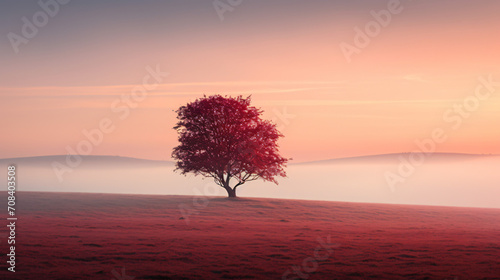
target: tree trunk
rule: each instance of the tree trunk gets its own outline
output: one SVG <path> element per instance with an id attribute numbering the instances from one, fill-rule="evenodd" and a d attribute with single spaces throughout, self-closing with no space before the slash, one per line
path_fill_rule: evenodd
<path id="1" fill-rule="evenodd" d="M 236 192 L 235 190 L 228 186 L 225 187 L 225 188 L 228 194 L 229 199 L 230 198 L 234 198 L 238 196 L 236 196 Z"/>
<path id="2" fill-rule="evenodd" d="M 228 171 L 227 179 L 224 182 L 224 189 L 226 189 L 229 198 L 235 198 L 236 196 L 236 190 L 230 187 L 229 183 L 231 178 L 231 177 Z"/>

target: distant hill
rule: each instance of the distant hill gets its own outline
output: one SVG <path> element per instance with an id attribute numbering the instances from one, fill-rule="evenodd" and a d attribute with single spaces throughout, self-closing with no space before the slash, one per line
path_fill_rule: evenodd
<path id="1" fill-rule="evenodd" d="M 97 155 L 89 155 L 87 156 L 77 156 L 81 158 L 80 166 L 85 167 L 113 166 L 118 167 L 143 167 L 166 166 L 170 166 L 175 163 L 171 161 L 151 160 L 117 156 Z M 0 164 L 17 164 L 34 167 L 50 166 L 54 162 L 58 162 L 62 164 L 66 164 L 67 156 L 65 155 L 52 155 L 48 156 L 25 157 L 15 158 L 0 159 Z M 76 162 L 78 160 L 76 157 L 72 157 L 68 160 Z"/>
<path id="2" fill-rule="evenodd" d="M 351 157 L 331 159 L 317 161 L 313 161 L 296 163 L 290 163 L 297 165 L 327 164 L 348 164 L 371 163 L 378 163 L 376 164 L 385 163 L 390 164 L 399 162 L 401 157 L 406 158 L 410 157 L 410 153 L 393 153 L 389 154 L 371 155 Z M 458 161 L 469 160 L 478 158 L 491 157 L 500 157 L 500 155 L 488 154 L 476 154 L 454 153 L 431 153 L 433 154 L 424 155 L 426 161 L 435 162 Z"/>
<path id="3" fill-rule="evenodd" d="M 102 155 L 88 155 L 86 156 L 79 156 L 82 160 L 82 166 L 98 166 L 105 165 L 107 166 L 114 165 L 118 167 L 124 167 L 129 166 L 134 167 L 141 166 L 145 167 L 162 166 L 168 166 L 176 164 L 172 161 L 142 159 L 129 157 Z M 307 165 L 320 164 L 324 165 L 333 164 L 345 164 L 374 163 L 378 164 L 385 163 L 389 164 L 399 162 L 401 157 L 409 158 L 410 153 L 392 153 L 388 154 L 371 155 L 331 159 L 303 162 L 290 162 L 289 165 Z M 49 166 L 54 162 L 65 163 L 67 159 L 67 155 L 49 155 L 47 156 L 24 157 L 0 159 L 0 164 L 21 164 L 27 166 Z M 434 153 L 425 156 L 427 160 L 434 162 L 457 161 L 469 160 L 477 158 L 492 157 L 500 157 L 500 155 L 488 154 L 443 153 Z M 69 160 L 76 160 L 74 157 Z"/>

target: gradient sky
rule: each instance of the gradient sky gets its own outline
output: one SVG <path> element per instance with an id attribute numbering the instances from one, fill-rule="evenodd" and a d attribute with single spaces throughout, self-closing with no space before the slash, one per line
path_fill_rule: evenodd
<path id="1" fill-rule="evenodd" d="M 128 156 L 151 159 L 168 159 L 177 139 L 174 129 L 176 108 L 205 94 L 252 95 L 253 104 L 264 109 L 266 118 L 275 120 L 286 137 L 280 142 L 284 156 L 301 161 L 360 155 L 411 151 L 416 149 L 415 140 L 429 137 L 435 128 L 443 128 L 448 138 L 437 146 L 439 152 L 489 153 L 500 154 L 500 85 L 456 126 L 458 113 L 449 114 L 455 121 L 445 121 L 443 115 L 475 93 L 480 75 L 500 82 L 500 37 L 498 33 L 500 2 L 455 0 L 437 1 L 401 1 L 402 12 L 393 15 L 391 20 L 359 53 L 352 55 L 350 64 L 339 47 L 341 43 L 354 44 L 355 27 L 363 28 L 374 18 L 370 12 L 385 9 L 390 1 L 359 0 L 355 1 L 256 1 L 245 0 L 232 11 L 224 13 L 222 22 L 211 1 L 193 1 L 71 0 L 32 37 L 15 52 L 8 38 L 10 31 L 21 36 L 24 16 L 30 20 L 41 8 L 36 1 L 1 1 L 0 6 L 0 126 L 2 130 L 0 158 L 60 154 L 66 154 L 86 138 L 81 131 L 97 129 L 102 118 L 110 119 L 115 127 L 114 132 L 105 134 L 102 143 L 92 148 L 91 154 Z M 123 118 L 110 107 L 123 96 L 129 98 L 134 87 L 141 84 L 149 66 L 170 74 Z"/>

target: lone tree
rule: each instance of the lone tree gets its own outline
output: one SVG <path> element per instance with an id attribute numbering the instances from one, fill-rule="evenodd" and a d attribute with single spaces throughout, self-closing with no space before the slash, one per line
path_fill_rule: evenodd
<path id="1" fill-rule="evenodd" d="M 180 170 L 182 174 L 191 173 L 208 177 L 212 177 L 216 183 L 227 191 L 229 197 L 236 197 L 236 188 L 244 183 L 261 178 L 265 181 L 270 181 L 278 184 L 274 177 L 279 176 L 286 177 L 284 169 L 288 160 L 279 155 L 277 140 L 283 136 L 277 129 L 275 124 L 267 120 L 261 119 L 262 110 L 250 106 L 251 97 L 224 97 L 220 95 L 209 96 L 205 96 L 176 110 L 178 122 L 174 129 L 178 131 L 180 145 L 173 149 L 172 157 L 177 160 L 176 165 L 176 170 Z M 230 181 L 234 178 L 233 187 Z"/>

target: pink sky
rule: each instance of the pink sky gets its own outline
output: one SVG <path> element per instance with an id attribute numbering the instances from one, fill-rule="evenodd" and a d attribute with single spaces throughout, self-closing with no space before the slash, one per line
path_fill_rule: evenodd
<path id="1" fill-rule="evenodd" d="M 411 151 L 416 149 L 415 140 L 429 137 L 435 128 L 443 128 L 448 138 L 436 148 L 440 152 L 500 153 L 500 55 L 499 18 L 497 14 L 500 4 L 491 0 L 472 4 L 466 1 L 443 1 L 438 4 L 427 1 L 401 1 L 402 12 L 392 16 L 392 21 L 348 62 L 339 47 L 342 42 L 353 44 L 356 26 L 362 28 L 373 19 L 369 11 L 386 9 L 388 1 L 375 1 L 362 4 L 317 3 L 305 6 L 297 3 L 267 5 L 263 2 L 245 3 L 226 14 L 222 23 L 210 4 L 135 4 L 129 1 L 113 7 L 91 1 L 88 7 L 68 4 L 26 45 L 22 45 L 18 54 L 14 53 L 5 35 L 1 43 L 0 122 L 2 129 L 0 158 L 64 154 L 84 140 L 83 130 L 97 129 L 102 118 L 109 118 L 116 127 L 113 132 L 104 134 L 102 143 L 93 146 L 91 154 L 115 155 L 168 160 L 176 142 L 174 109 L 205 94 L 252 95 L 253 104 L 264 109 L 266 118 L 275 119 L 285 136 L 280 143 L 284 155 L 299 161 L 361 155 Z M 129 115 L 123 119 L 110 108 L 122 95 L 130 97 L 132 89 L 148 75 L 147 67 L 157 67 L 168 73 L 143 101 L 134 103 Z M 442 117 L 457 104 L 468 103 L 480 84 L 479 77 L 490 77 L 496 84 L 488 97 L 477 102 L 454 130 L 458 113 L 448 113 L 448 121 Z M 31 15 L 40 7 L 20 5 L 12 9 L 2 28 L 3 34 L 21 31 L 21 17 Z M 289 118 L 279 118 L 284 111 L 290 114 Z"/>

